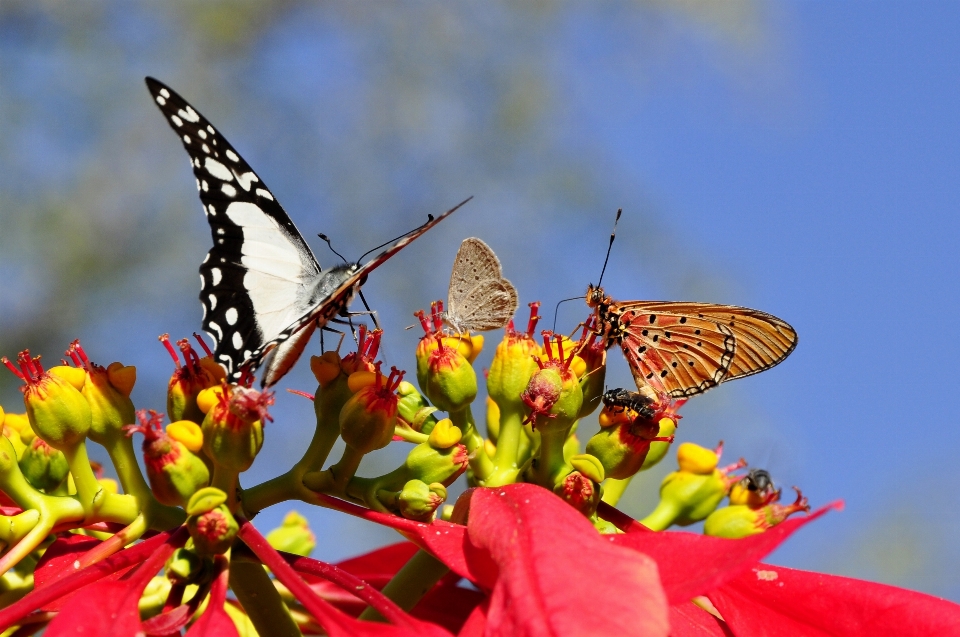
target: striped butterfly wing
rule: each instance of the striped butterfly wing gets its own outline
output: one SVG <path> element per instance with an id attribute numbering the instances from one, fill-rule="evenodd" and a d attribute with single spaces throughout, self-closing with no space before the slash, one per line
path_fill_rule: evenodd
<path id="1" fill-rule="evenodd" d="M 745 307 L 689 302 L 636 301 L 616 304 L 623 333 L 620 343 L 638 386 L 651 385 L 675 398 L 687 397 L 701 393 L 723 382 L 761 372 L 780 363 L 797 345 L 797 333 L 788 323 L 772 315 Z"/>
<path id="2" fill-rule="evenodd" d="M 173 90 L 153 78 L 146 78 L 148 89 L 173 130 L 177 133 L 190 159 L 203 209 L 211 230 L 213 246 L 200 268 L 201 286 L 200 298 L 204 313 L 203 328 L 215 342 L 214 358 L 225 367 L 231 380 L 236 380 L 244 369 L 255 372 L 266 352 L 304 325 L 304 317 L 314 308 L 313 292 L 322 276 L 315 258 L 290 218 L 263 182 L 223 136 L 198 112 Z"/>

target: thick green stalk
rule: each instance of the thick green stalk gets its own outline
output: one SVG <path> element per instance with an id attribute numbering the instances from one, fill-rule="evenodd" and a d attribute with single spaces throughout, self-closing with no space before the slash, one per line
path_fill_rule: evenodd
<path id="1" fill-rule="evenodd" d="M 672 525 L 677 516 L 677 507 L 672 503 L 665 500 L 661 500 L 656 508 L 646 517 L 638 522 L 654 531 L 661 531 L 666 529 Z"/>
<path id="2" fill-rule="evenodd" d="M 482 483 L 488 478 L 494 469 L 493 462 L 486 452 L 484 438 L 477 432 L 469 404 L 464 409 L 448 414 L 451 420 L 461 431 L 463 436 L 461 442 L 466 446 L 470 460 L 470 464 L 474 477 Z"/>
<path id="3" fill-rule="evenodd" d="M 256 629 L 261 636 L 280 637 L 301 637 L 302 634 L 262 564 L 241 559 L 231 561 L 228 583 Z"/>
<path id="4" fill-rule="evenodd" d="M 612 506 L 616 505 L 630 483 L 634 476 L 622 479 L 608 479 L 603 484 L 603 490 L 602 501 Z"/>
<path id="5" fill-rule="evenodd" d="M 410 611 L 430 589 L 435 586 L 451 570 L 427 551 L 419 550 L 397 573 L 386 585 L 381 592 L 396 603 L 403 611 Z M 368 606 L 358 618 L 365 620 L 385 621 L 380 613 Z"/>
<path id="6" fill-rule="evenodd" d="M 540 430 L 541 443 L 538 460 L 532 472 L 533 482 L 545 488 L 552 490 L 557 479 L 561 478 L 573 469 L 565 462 L 564 453 L 564 446 L 568 436 L 569 428 L 559 429 L 553 429 L 546 427 Z"/>
<path id="7" fill-rule="evenodd" d="M 186 520 L 186 513 L 180 508 L 163 505 L 157 501 L 143 476 L 136 459 L 132 439 L 126 436 L 117 436 L 110 439 L 106 448 L 116 471 L 124 492 L 134 497 L 145 517 L 149 528 L 156 530 L 167 530 L 178 526 Z"/>
<path id="8" fill-rule="evenodd" d="M 523 430 L 524 413 L 517 405 L 509 404 L 500 412 L 500 426 L 495 455 L 492 460 L 493 468 L 490 475 L 484 482 L 484 486 L 497 487 L 516 482 L 521 464 L 520 460 L 521 444 L 527 436 Z"/>

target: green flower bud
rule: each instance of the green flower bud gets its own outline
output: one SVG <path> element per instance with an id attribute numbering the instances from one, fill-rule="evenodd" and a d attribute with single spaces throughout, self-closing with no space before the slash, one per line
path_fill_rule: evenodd
<path id="1" fill-rule="evenodd" d="M 30 445 L 25 448 L 23 455 L 19 462 L 19 466 L 24 476 L 31 485 L 37 489 L 51 491 L 61 484 L 68 474 L 69 470 L 68 461 L 62 452 L 51 447 L 38 437 L 34 437 Z"/>
<path id="2" fill-rule="evenodd" d="M 207 356 L 201 359 L 192 348 L 187 340 L 183 339 L 177 342 L 185 362 L 181 365 L 178 354 L 171 344 L 169 334 L 162 334 L 159 339 L 169 353 L 176 366 L 168 384 L 167 401 L 167 413 L 171 421 L 190 420 L 200 424 L 205 416 L 197 404 L 197 396 L 204 390 L 218 385 L 226 378 L 223 368 L 213 360 L 211 353 L 201 339 L 195 334 L 202 347 L 206 350 Z"/>
<path id="3" fill-rule="evenodd" d="M 600 501 L 600 494 L 599 484 L 579 471 L 572 471 L 554 488 L 554 492 L 587 517 L 593 516 Z"/>
<path id="4" fill-rule="evenodd" d="M 207 570 L 208 562 L 197 555 L 195 551 L 187 548 L 178 548 L 167 561 L 164 570 L 167 578 L 175 584 L 197 584 L 201 582 Z"/>
<path id="5" fill-rule="evenodd" d="M 398 386 L 397 393 L 399 397 L 398 408 L 398 415 L 414 430 L 427 434 L 431 433 L 438 420 L 433 414 L 438 409 L 430 405 L 411 383 L 404 381 Z"/>
<path id="6" fill-rule="evenodd" d="M 463 444 L 456 444 L 443 448 L 437 448 L 429 442 L 413 446 L 403 465 L 406 475 L 428 484 L 439 483 L 448 486 L 459 477 L 469 464 L 469 460 L 466 448 Z"/>
<path id="7" fill-rule="evenodd" d="M 747 505 L 733 505 L 718 509 L 707 517 L 704 524 L 704 534 L 712 536 L 733 539 L 737 539 L 761 533 L 778 524 L 794 513 L 809 511 L 809 504 L 798 489 L 795 503 L 788 505 L 782 505 L 775 500 L 759 508 L 752 508 Z M 780 492 L 775 492 L 778 499 Z"/>
<path id="8" fill-rule="evenodd" d="M 91 407 L 91 427 L 88 434 L 91 439 L 100 444 L 107 444 L 111 438 L 123 435 L 122 427 L 135 422 L 135 410 L 130 395 L 136 381 L 136 368 L 115 362 L 106 368 L 91 362 L 80 345 L 79 340 L 74 340 L 65 354 L 72 358 L 78 369 L 86 371 L 86 377 L 81 391 Z"/>
<path id="9" fill-rule="evenodd" d="M 617 389 L 604 393 L 605 406 L 600 416 L 601 430 L 587 443 L 587 452 L 594 455 L 602 462 L 608 477 L 616 479 L 624 479 L 655 465 L 664 457 L 673 439 L 677 421 L 680 417 L 676 414 L 676 404 L 668 398 L 656 404 L 648 404 L 637 393 Z"/>
<path id="10" fill-rule="evenodd" d="M 203 434 L 203 450 L 215 464 L 239 473 L 248 470 L 263 444 L 263 421 L 270 419 L 267 409 L 275 401 L 272 392 L 260 392 L 251 388 L 228 385 L 205 390 L 217 398 L 206 413 L 201 426 Z M 198 396 L 198 404 L 205 405 L 208 399 L 204 393 Z"/>
<path id="11" fill-rule="evenodd" d="M 586 371 L 581 375 L 580 380 L 584 396 L 583 404 L 578 417 L 582 419 L 595 411 L 600 404 L 604 392 L 606 368 L 606 350 L 603 342 L 595 331 L 591 330 L 589 325 L 585 325 L 576 355 L 583 360 L 586 365 Z"/>
<path id="12" fill-rule="evenodd" d="M 49 445 L 60 450 L 73 448 L 85 439 L 91 425 L 91 408 L 79 390 L 83 387 L 86 375 L 83 370 L 66 366 L 53 367 L 47 373 L 42 368 L 39 357 L 30 358 L 29 351 L 25 350 L 18 355 L 19 371 L 5 358 L 1 359 L 5 365 L 26 383 L 26 387 L 22 388 L 28 418 L 32 429 Z"/>
<path id="13" fill-rule="evenodd" d="M 200 556 L 218 555 L 226 552 L 233 543 L 239 528 L 237 523 L 226 504 L 226 494 L 220 491 L 209 487 L 198 492 L 191 498 L 186 507 L 188 513 L 187 526 L 197 552 Z"/>
<path id="14" fill-rule="evenodd" d="M 210 475 L 206 464 L 182 443 L 168 435 L 162 428 L 163 415 L 151 410 L 149 412 L 142 410 L 136 414 L 142 424 L 126 426 L 125 430 L 128 436 L 141 432 L 144 436 L 142 448 L 151 490 L 159 503 L 171 506 L 184 506 L 195 493 L 209 483 Z"/>
<path id="15" fill-rule="evenodd" d="M 427 484 L 419 480 L 409 480 L 398 495 L 397 501 L 399 512 L 405 518 L 427 522 L 431 520 L 435 512 L 446 500 L 447 494 L 445 487 L 438 483 Z"/>
<path id="16" fill-rule="evenodd" d="M 736 480 L 727 477 L 727 473 L 742 466 L 742 462 L 729 468 L 717 469 L 720 454 L 691 443 L 683 443 L 678 450 L 678 460 L 680 471 L 672 472 L 665 477 L 660 488 L 660 502 L 655 510 L 646 518 L 640 522 L 653 530 L 662 530 L 673 524 L 684 526 L 703 520 L 714 511 Z"/>
<path id="17" fill-rule="evenodd" d="M 306 557 L 310 555 L 316 546 L 316 538 L 310 529 L 306 519 L 295 511 L 291 511 L 285 517 L 281 526 L 272 530 L 267 534 L 266 539 L 274 549 Z"/>
<path id="18" fill-rule="evenodd" d="M 564 361 L 552 359 L 532 376 L 521 397 L 528 410 L 529 420 L 536 429 L 568 430 L 576 420 L 583 404 L 583 395 L 581 386 L 576 376 L 568 367 L 572 356 Z"/>
<path id="19" fill-rule="evenodd" d="M 468 359 L 458 350 L 459 339 L 431 334 L 422 338 L 417 349 L 417 378 L 421 389 L 434 406 L 448 413 L 460 411 L 473 402 L 478 392 L 476 374 Z"/>
<path id="20" fill-rule="evenodd" d="M 156 576 L 149 581 L 138 602 L 138 610 L 142 619 L 147 619 L 157 615 L 161 612 L 168 597 L 172 586 L 170 581 L 166 577 Z"/>
<path id="21" fill-rule="evenodd" d="M 392 439 L 397 420 L 398 400 L 395 392 L 403 377 L 403 373 L 393 367 L 389 378 L 384 381 L 383 376 L 379 374 L 379 363 L 377 363 L 377 371 L 374 383 L 361 388 L 347 401 L 340 413 L 339 420 L 342 438 L 349 447 L 363 454 L 385 447 Z"/>
<path id="22" fill-rule="evenodd" d="M 543 352 L 533 338 L 534 331 L 539 318 L 537 314 L 539 303 L 530 303 L 531 314 L 526 333 L 513 330 L 512 320 L 505 331 L 505 336 L 496 349 L 487 378 L 487 389 L 489 397 L 499 405 L 500 409 L 505 410 L 512 406 L 515 412 L 519 411 L 523 405 L 519 395 L 526 390 L 532 376 L 539 368 L 534 359 Z"/>

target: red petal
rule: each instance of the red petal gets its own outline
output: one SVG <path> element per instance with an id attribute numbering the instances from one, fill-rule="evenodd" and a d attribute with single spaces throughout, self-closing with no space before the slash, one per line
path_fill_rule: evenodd
<path id="1" fill-rule="evenodd" d="M 477 606 L 471 613 L 467 620 L 461 628 L 458 637 L 483 637 L 486 628 L 488 605 L 486 602 Z"/>
<path id="2" fill-rule="evenodd" d="M 483 603 L 486 598 L 484 594 L 476 590 L 468 589 L 457 585 L 456 581 L 450 582 L 445 579 L 427 593 L 410 612 L 416 618 L 440 625 L 452 632 L 460 631 L 477 606 Z M 459 580 L 459 576 L 454 576 L 455 580 Z"/>
<path id="3" fill-rule="evenodd" d="M 173 533 L 165 532 L 118 553 L 100 562 L 73 573 L 62 571 L 54 575 L 54 580 L 49 580 L 42 588 L 38 587 L 25 597 L 0 611 L 0 630 L 4 630 L 33 611 L 62 597 L 114 573 L 137 564 L 167 542 L 180 547 L 188 536 L 186 528 L 182 527 Z"/>
<path id="4" fill-rule="evenodd" d="M 760 564 L 708 595 L 737 637 L 791 637 L 796 635 L 832 637 L 869 635 L 873 637 L 900 637 L 960 634 L 960 606 L 931 596 L 890 586 L 842 577 L 796 570 L 772 565 Z"/>
<path id="5" fill-rule="evenodd" d="M 174 552 L 176 542 L 168 541 L 151 554 L 141 565 L 126 578 L 116 581 L 100 581 L 86 589 L 85 594 L 73 596 L 63 607 L 57 617 L 53 619 L 44 633 L 45 637 L 64 637 L 78 634 L 78 627 L 88 634 L 104 637 L 135 637 L 143 634 L 139 613 L 138 604 L 143 591 L 151 579 L 162 567 L 167 558 Z M 186 532 L 176 536 L 182 538 L 181 545 L 186 538 Z"/>
<path id="6" fill-rule="evenodd" d="M 703 595 L 739 575 L 772 551 L 790 535 L 799 528 L 819 517 L 836 505 L 829 505 L 808 516 L 790 519 L 763 533 L 741 539 L 732 540 L 685 532 L 674 531 L 629 533 L 609 536 L 612 542 L 618 545 L 632 548 L 654 559 L 658 565 L 662 584 L 670 604 L 676 604 L 687 601 L 698 595 Z"/>
<path id="7" fill-rule="evenodd" d="M 218 561 L 221 571 L 211 588 L 208 606 L 203 614 L 190 628 L 186 633 L 186 637 L 239 637 L 236 627 L 224 609 L 224 604 L 228 586 L 228 571 L 225 558 L 219 557 Z"/>
<path id="8" fill-rule="evenodd" d="M 479 548 L 487 551 L 500 570 L 490 601 L 486 634 L 515 637 L 550 634 L 588 636 L 668 635 L 668 610 L 654 562 L 644 555 L 615 545 L 600 535 L 582 515 L 549 491 L 530 484 L 513 484 L 502 488 L 477 490 L 471 503 L 468 526 L 470 540 Z"/>
<path id="9" fill-rule="evenodd" d="M 396 574 L 400 569 L 417 551 L 418 547 L 411 542 L 399 542 L 347 560 L 337 563 L 336 566 L 380 588 Z"/>
<path id="10" fill-rule="evenodd" d="M 690 601 L 670 607 L 670 637 L 732 637 L 733 633 L 728 630 L 723 622 Z"/>

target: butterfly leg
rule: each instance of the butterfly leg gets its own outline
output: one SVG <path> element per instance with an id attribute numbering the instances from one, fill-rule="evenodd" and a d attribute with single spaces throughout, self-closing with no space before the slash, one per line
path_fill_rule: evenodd
<path id="1" fill-rule="evenodd" d="M 321 353 L 325 353 L 324 344 L 324 332 L 328 332 L 335 333 L 340 335 L 337 346 L 334 351 L 340 352 L 339 351 L 346 333 L 342 332 L 342 331 L 327 327 L 328 326 L 323 326 L 320 331 L 321 347 Z"/>

